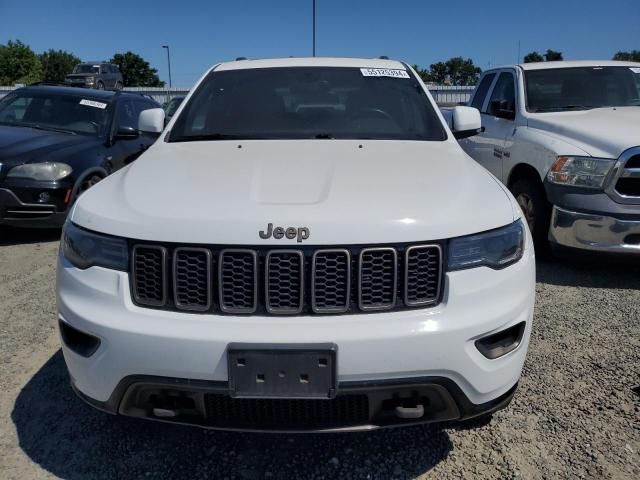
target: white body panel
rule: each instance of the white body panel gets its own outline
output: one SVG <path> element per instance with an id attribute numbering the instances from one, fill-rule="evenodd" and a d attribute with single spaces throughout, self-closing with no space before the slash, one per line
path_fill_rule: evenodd
<path id="1" fill-rule="evenodd" d="M 129 167 L 105 179 L 100 186 L 87 192 L 72 213 L 72 222 L 92 230 L 130 238 L 164 241 L 247 245 L 257 243 L 296 244 L 296 239 L 260 240 L 258 233 L 269 221 L 281 226 L 310 226 L 311 234 L 305 244 L 347 244 L 421 241 L 448 238 L 484 231 L 511 223 L 516 218 L 507 197 L 494 180 L 466 156 L 455 142 L 284 140 L 157 143 Z"/>

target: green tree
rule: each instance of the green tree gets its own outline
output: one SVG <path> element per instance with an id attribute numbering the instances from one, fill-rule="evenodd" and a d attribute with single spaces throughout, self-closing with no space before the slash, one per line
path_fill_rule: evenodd
<path id="1" fill-rule="evenodd" d="M 640 62 L 640 50 L 633 50 L 628 52 L 622 51 L 617 52 L 613 57 L 613 60 L 623 61 L 627 61 Z"/>
<path id="2" fill-rule="evenodd" d="M 425 83 L 431 82 L 432 81 L 431 76 L 429 70 L 421 68 L 421 67 L 416 64 L 415 63 L 412 67 Z"/>
<path id="3" fill-rule="evenodd" d="M 114 55 L 110 62 L 117 65 L 122 73 L 125 86 L 134 87 L 140 86 L 153 87 L 164 87 L 164 82 L 160 80 L 157 74 L 157 69 L 151 68 L 150 64 L 140 56 L 128 50 L 125 54 L 118 53 Z"/>
<path id="4" fill-rule="evenodd" d="M 5 45 L 0 45 L 0 85 L 13 85 L 17 83 L 22 83 L 26 84 L 40 81 L 42 78 L 42 66 L 38 57 L 28 45 L 26 45 L 19 40 L 10 41 Z"/>
<path id="5" fill-rule="evenodd" d="M 544 54 L 545 61 L 558 61 L 563 60 L 563 57 L 561 52 L 552 50 L 551 49 L 547 49 L 547 50 Z"/>
<path id="6" fill-rule="evenodd" d="M 39 58 L 42 65 L 43 73 L 43 81 L 48 82 L 63 82 L 67 74 L 71 73 L 73 69 L 81 60 L 71 53 L 61 50 L 55 50 L 51 49 L 46 52 L 41 54 Z"/>
<path id="7" fill-rule="evenodd" d="M 536 51 L 534 51 L 524 56 L 524 63 L 528 63 L 543 62 L 544 60 L 543 56 Z"/>
<path id="8" fill-rule="evenodd" d="M 430 66 L 430 75 L 431 81 L 441 84 L 462 85 L 475 85 L 482 70 L 478 67 L 474 65 L 471 59 L 464 59 L 461 57 L 454 57 L 444 62 L 438 62 Z"/>

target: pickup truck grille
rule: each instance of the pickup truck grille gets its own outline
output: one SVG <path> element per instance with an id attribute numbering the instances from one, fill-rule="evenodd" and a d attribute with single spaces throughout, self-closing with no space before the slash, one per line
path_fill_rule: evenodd
<path id="1" fill-rule="evenodd" d="M 640 151 L 639 153 L 630 157 L 624 164 L 615 184 L 615 190 L 618 195 L 625 197 L 637 197 L 640 201 Z M 640 150 L 640 146 L 638 148 L 632 150 Z"/>
<path id="2" fill-rule="evenodd" d="M 240 315 L 301 315 L 354 313 L 423 307 L 437 304 L 440 300 L 443 277 L 443 248 L 438 244 L 332 248 L 230 248 L 161 244 L 133 244 L 130 275 L 133 302 L 139 306 L 158 309 Z"/>

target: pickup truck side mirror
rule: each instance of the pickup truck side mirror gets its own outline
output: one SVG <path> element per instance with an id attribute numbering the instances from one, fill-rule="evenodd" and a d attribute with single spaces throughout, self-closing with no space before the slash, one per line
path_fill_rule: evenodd
<path id="1" fill-rule="evenodd" d="M 453 134 L 456 139 L 461 139 L 470 137 L 478 134 L 483 131 L 480 113 L 476 108 L 465 106 L 457 106 L 453 108 L 451 116 L 451 129 Z"/>
<path id="2" fill-rule="evenodd" d="M 153 108 L 142 111 L 139 115 L 138 126 L 139 131 L 143 133 L 159 135 L 163 131 L 165 124 L 165 111 L 161 108 Z"/>

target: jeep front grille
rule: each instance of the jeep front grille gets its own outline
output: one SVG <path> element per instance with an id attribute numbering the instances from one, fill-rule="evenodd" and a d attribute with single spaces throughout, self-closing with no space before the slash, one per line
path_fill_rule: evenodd
<path id="1" fill-rule="evenodd" d="M 440 301 L 443 276 L 443 250 L 439 244 L 332 248 L 220 248 L 203 246 L 135 244 L 132 250 L 130 275 L 133 301 L 139 306 L 171 310 L 228 314 L 284 315 L 353 313 L 423 307 L 436 304 Z"/>

